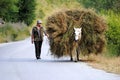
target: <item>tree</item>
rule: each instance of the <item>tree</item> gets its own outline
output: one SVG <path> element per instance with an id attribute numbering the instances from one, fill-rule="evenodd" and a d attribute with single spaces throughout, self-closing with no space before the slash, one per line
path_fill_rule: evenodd
<path id="1" fill-rule="evenodd" d="M 114 6 L 113 10 L 118 13 L 120 13 L 120 0 L 115 0 L 113 6 L 114 4 Z"/>
<path id="2" fill-rule="evenodd" d="M 113 10 L 115 12 L 120 12 L 120 0 L 77 0 L 78 2 L 83 4 L 86 8 L 94 8 L 98 11 L 103 10 Z"/>
<path id="3" fill-rule="evenodd" d="M 10 22 L 16 22 L 17 21 L 17 17 L 18 9 L 17 4 L 18 0 L 0 0 L 0 17 L 4 19 L 5 21 Z"/>
<path id="4" fill-rule="evenodd" d="M 35 0 L 19 0 L 18 7 L 19 5 L 19 14 L 18 12 L 19 17 L 19 21 L 22 22 L 27 23 L 25 24 L 30 25 L 32 23 L 35 18 L 35 7 L 36 5 Z"/>

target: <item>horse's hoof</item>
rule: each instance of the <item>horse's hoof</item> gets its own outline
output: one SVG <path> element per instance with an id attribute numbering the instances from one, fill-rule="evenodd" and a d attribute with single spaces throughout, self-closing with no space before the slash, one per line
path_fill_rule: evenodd
<path id="1" fill-rule="evenodd" d="M 73 61 L 73 58 L 69 59 L 72 61 Z"/>
<path id="2" fill-rule="evenodd" d="M 77 60 L 73 61 L 76 62 L 77 62 Z"/>

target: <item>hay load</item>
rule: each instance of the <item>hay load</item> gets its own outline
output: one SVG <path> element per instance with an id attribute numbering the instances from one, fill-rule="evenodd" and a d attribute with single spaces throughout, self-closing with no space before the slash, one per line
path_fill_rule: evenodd
<path id="1" fill-rule="evenodd" d="M 102 19 L 94 12 L 90 10 L 63 10 L 65 11 L 60 11 L 48 17 L 47 20 L 46 27 L 47 25 L 47 31 L 50 36 L 50 49 L 52 53 L 55 57 L 69 56 L 72 51 L 72 50 L 75 46 L 73 44 L 75 39 L 74 38 L 74 27 L 79 28 L 83 27 L 82 28 L 82 35 L 81 40 L 77 42 L 78 46 L 77 49 L 81 52 L 78 52 L 85 55 L 92 54 L 97 54 L 102 53 L 103 50 L 105 46 L 105 38 L 104 34 L 106 30 L 107 25 L 106 24 L 103 19 Z"/>

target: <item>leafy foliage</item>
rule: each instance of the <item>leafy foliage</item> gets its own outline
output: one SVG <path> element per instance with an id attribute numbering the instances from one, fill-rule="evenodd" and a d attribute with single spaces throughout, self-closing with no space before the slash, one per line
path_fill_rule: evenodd
<path id="1" fill-rule="evenodd" d="M 28 25 L 32 24 L 32 23 L 35 18 L 35 8 L 36 4 L 35 0 L 0 0 L 0 18 L 3 18 L 5 20 L 3 21 L 10 22 L 23 22 L 27 24 Z"/>
<path id="2" fill-rule="evenodd" d="M 111 11 L 107 12 L 108 17 L 107 18 L 107 19 L 109 27 L 107 32 L 106 33 L 107 40 L 108 44 L 108 48 L 111 52 L 112 55 L 120 56 L 120 22 L 119 24 L 120 19 L 120 15 L 118 14 L 116 14 Z"/>
<path id="3" fill-rule="evenodd" d="M 35 0 L 19 0 L 18 4 L 19 8 L 19 12 L 18 13 L 19 17 L 18 21 L 26 23 L 28 25 L 30 25 L 33 21 L 35 18 L 35 7 L 36 5 Z"/>
<path id="4" fill-rule="evenodd" d="M 12 22 L 16 22 L 18 17 L 17 16 L 18 11 L 17 2 L 19 0 L 0 0 L 0 17 L 4 19 L 6 21 Z"/>
<path id="5" fill-rule="evenodd" d="M 8 24 L 0 25 L 0 43 L 3 42 L 7 42 L 14 41 L 26 38 L 29 34 L 29 30 L 28 29 L 24 23 L 6 23 Z"/>
<path id="6" fill-rule="evenodd" d="M 77 0 L 78 2 L 83 4 L 86 8 L 95 8 L 97 11 L 102 10 L 113 10 L 113 11 L 118 13 L 119 11 L 120 13 L 120 0 Z"/>

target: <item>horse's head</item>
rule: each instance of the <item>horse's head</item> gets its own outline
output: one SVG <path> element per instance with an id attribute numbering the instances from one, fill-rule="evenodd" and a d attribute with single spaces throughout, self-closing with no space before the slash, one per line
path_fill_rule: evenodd
<path id="1" fill-rule="evenodd" d="M 74 28 L 75 40 L 77 41 L 81 39 L 81 35 L 82 31 L 81 32 L 82 28 Z"/>

